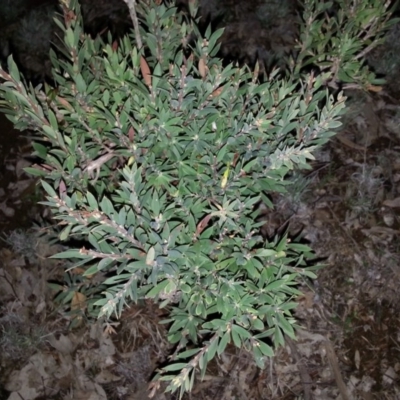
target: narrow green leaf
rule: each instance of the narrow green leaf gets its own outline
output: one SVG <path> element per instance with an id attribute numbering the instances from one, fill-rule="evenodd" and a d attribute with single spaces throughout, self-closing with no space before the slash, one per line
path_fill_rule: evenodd
<path id="1" fill-rule="evenodd" d="M 178 371 L 183 369 L 188 366 L 187 365 L 186 363 L 175 363 L 166 366 L 162 368 L 162 370 L 167 372 L 170 371 Z"/>
<path id="2" fill-rule="evenodd" d="M 276 314 L 278 322 L 278 323 L 280 327 L 286 335 L 288 335 L 290 338 L 295 339 L 295 335 L 293 327 L 285 317 L 284 315 L 279 312 L 277 313 Z"/>
<path id="3" fill-rule="evenodd" d="M 146 265 L 151 266 L 153 266 L 155 258 L 155 251 L 154 247 L 152 247 L 148 250 L 146 258 Z"/>
<path id="4" fill-rule="evenodd" d="M 154 286 L 151 290 L 147 292 L 146 297 L 147 298 L 155 298 L 160 292 L 164 290 L 169 283 L 169 280 L 167 279 L 163 281 Z"/>
<path id="5" fill-rule="evenodd" d="M 257 341 L 257 346 L 260 350 L 262 354 L 269 357 L 273 357 L 274 356 L 274 352 L 272 348 L 264 342 L 260 341 Z"/>
<path id="6" fill-rule="evenodd" d="M 89 259 L 92 258 L 92 257 L 86 254 L 81 253 L 81 251 L 76 249 L 72 249 L 62 252 L 61 252 L 51 256 L 50 258 L 59 259 L 78 258 L 84 259 L 89 258 Z"/>
<path id="7" fill-rule="evenodd" d="M 63 229 L 59 236 L 59 237 L 61 241 L 65 241 L 69 236 L 70 233 L 73 226 L 74 225 L 70 224 Z"/>
<path id="8" fill-rule="evenodd" d="M 50 197 L 54 198 L 58 198 L 58 197 L 56 193 L 52 187 L 46 182 L 42 180 L 41 183 L 46 192 L 48 193 Z"/>
<path id="9" fill-rule="evenodd" d="M 210 362 L 214 357 L 217 351 L 218 346 L 220 338 L 218 337 L 214 339 L 213 339 L 211 343 L 206 352 L 207 356 L 207 362 Z"/>
<path id="10" fill-rule="evenodd" d="M 187 350 L 183 352 L 178 354 L 177 358 L 180 359 L 185 359 L 190 357 L 198 353 L 201 349 L 197 348 L 195 349 L 193 349 Z"/>
<path id="11" fill-rule="evenodd" d="M 242 346 L 242 341 L 239 335 L 236 330 L 232 329 L 232 338 L 235 346 L 240 349 Z"/>
<path id="12" fill-rule="evenodd" d="M 47 172 L 36 168 L 28 167 L 26 167 L 22 169 L 28 174 L 33 175 L 31 176 L 45 177 L 47 174 Z"/>
<path id="13" fill-rule="evenodd" d="M 230 341 L 230 332 L 228 331 L 226 332 L 225 332 L 220 341 L 218 345 L 217 351 L 218 355 L 220 355 L 224 352 L 227 345 Z"/>
<path id="14" fill-rule="evenodd" d="M 232 330 L 236 332 L 241 338 L 242 340 L 251 338 L 251 334 L 247 330 L 242 327 L 238 325 L 234 324 L 233 326 L 232 324 Z"/>
<path id="15" fill-rule="evenodd" d="M 98 210 L 98 205 L 97 201 L 93 195 L 89 192 L 87 192 L 86 196 L 89 206 L 92 211 L 97 210 Z"/>

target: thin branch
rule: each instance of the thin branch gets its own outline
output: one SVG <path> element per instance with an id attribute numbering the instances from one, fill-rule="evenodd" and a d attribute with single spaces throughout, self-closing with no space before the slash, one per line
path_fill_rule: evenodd
<path id="1" fill-rule="evenodd" d="M 304 364 L 298 351 L 296 345 L 293 340 L 286 336 L 285 338 L 295 360 L 298 370 L 300 374 L 301 381 L 303 388 L 303 394 L 305 400 L 310 400 L 313 398 L 312 393 L 312 387 L 313 381 L 308 373 L 306 365 Z"/>
<path id="2" fill-rule="evenodd" d="M 139 23 L 136 12 L 136 0 L 124 0 L 124 1 L 127 5 L 128 6 L 131 18 L 134 28 L 136 43 L 139 50 L 143 47 L 142 41 L 139 29 Z"/>

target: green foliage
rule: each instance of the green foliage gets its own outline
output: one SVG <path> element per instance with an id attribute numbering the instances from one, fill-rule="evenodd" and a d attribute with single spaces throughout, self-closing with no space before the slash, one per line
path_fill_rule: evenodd
<path id="1" fill-rule="evenodd" d="M 320 71 L 329 71 L 329 77 L 326 83 L 333 87 L 337 87 L 339 82 L 345 87 L 362 87 L 368 89 L 373 85 L 385 83 L 381 79 L 377 79 L 374 73 L 369 70 L 365 60 L 366 55 L 384 41 L 386 31 L 398 21 L 392 17 L 389 8 L 393 2 L 377 0 L 351 0 L 323 1 L 305 0 L 304 5 L 304 13 L 303 18 L 305 22 L 301 27 L 299 54 L 296 60 L 291 61 L 293 73 L 299 73 L 304 66 L 317 64 Z"/>
<path id="2" fill-rule="evenodd" d="M 222 31 L 207 31 L 203 39 L 193 22 L 178 14 L 173 6 L 141 3 L 143 49 L 136 49 L 134 36 L 109 44 L 85 35 L 82 31 L 78 4 L 72 4 L 65 24 L 57 21 L 64 34 L 62 54 L 51 53 L 55 86 L 33 87 L 23 83 L 15 63 L 9 58 L 9 72 L 0 69 L 2 108 L 19 129 L 36 129 L 35 155 L 43 160 L 41 167 L 27 169 L 31 173 L 42 178 L 48 205 L 62 226 L 61 240 L 72 238 L 86 243 L 85 247 L 67 250 L 55 257 L 74 260 L 74 267 L 84 271 L 79 278 L 69 281 L 68 302 L 76 290 L 86 291 L 88 311 L 100 316 L 119 316 L 128 302 L 151 298 L 169 310 L 169 341 L 177 346 L 169 364 L 158 372 L 156 380 L 169 382 L 168 390 L 184 392 L 192 388 L 197 369 L 204 375 L 208 362 L 224 351 L 229 343 L 252 352 L 258 365 L 263 368 L 265 358 L 273 355 L 273 347 L 283 345 L 285 335 L 294 338 L 295 321 L 292 315 L 299 279 L 316 277 L 306 262 L 314 257 L 307 246 L 290 242 L 286 236 L 267 242 L 260 236 L 257 205 L 262 201 L 271 206 L 268 193 L 285 191 L 288 171 L 307 167 L 315 148 L 327 142 L 340 124 L 339 117 L 343 111 L 345 99 L 340 92 L 333 96 L 324 85 L 343 77 L 326 64 L 325 74 L 301 76 L 303 63 L 328 61 L 329 52 L 339 48 L 344 73 L 358 82 L 372 84 L 374 77 L 364 68 L 348 67 L 354 55 L 354 46 L 340 46 L 340 19 L 326 21 L 323 2 L 306 3 L 306 27 L 301 38 L 301 51 L 293 74 L 283 78 L 276 70 L 263 80 L 246 68 L 223 64 L 216 56 Z M 319 19 L 335 27 L 338 38 L 332 36 L 327 40 L 315 33 L 321 25 Z M 310 23 L 312 4 L 320 11 Z M 323 59 L 311 55 L 317 50 Z M 357 23 L 351 33 L 361 29 Z M 357 51 L 369 44 L 364 41 Z"/>

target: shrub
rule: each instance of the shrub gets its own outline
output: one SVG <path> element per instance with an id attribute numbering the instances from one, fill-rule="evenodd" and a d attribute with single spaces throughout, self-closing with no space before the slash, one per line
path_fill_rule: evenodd
<path id="1" fill-rule="evenodd" d="M 298 56 L 286 74 L 275 70 L 263 78 L 254 71 L 231 64 L 225 66 L 217 56 L 221 30 L 200 35 L 193 18 L 178 14 L 172 5 L 141 2 L 138 11 L 142 17 L 141 29 L 117 42 L 104 43 L 101 38 L 93 39 L 83 33 L 78 4 L 73 1 L 58 24 L 64 33 L 64 47 L 59 55 L 51 50 L 55 88 L 46 84 L 35 88 L 23 81 L 12 58 L 8 62 L 9 73 L 0 69 L 2 108 L 19 129 L 33 128 L 38 134 L 33 147 L 42 164 L 26 170 L 42 179 L 48 205 L 63 228 L 59 240 L 72 238 L 85 244 L 79 249 L 70 249 L 57 255 L 74 261 L 86 283 L 80 290 L 90 294 L 86 301 L 86 312 L 92 316 L 117 317 L 130 302 L 151 298 L 169 311 L 169 341 L 176 346 L 170 364 L 161 369 L 155 378 L 154 389 L 164 380 L 169 382 L 168 390 L 180 389 L 181 393 L 192 388 L 197 368 L 203 376 L 208 362 L 224 351 L 229 343 L 252 352 L 258 365 L 263 368 L 265 358 L 273 355 L 273 347 L 284 344 L 284 336 L 295 337 L 295 321 L 292 315 L 300 279 L 316 277 L 306 261 L 313 258 L 308 246 L 291 242 L 286 236 L 267 241 L 260 234 L 257 206 L 261 201 L 272 207 L 268 194 L 285 191 L 290 171 L 307 167 L 315 148 L 326 143 L 339 125 L 346 100 L 340 91 L 332 95 L 327 88 L 344 81 L 353 86 L 375 88 L 376 80 L 363 64 L 362 54 L 382 37 L 381 30 L 389 25 L 387 7 L 376 1 L 339 1 L 339 11 L 333 17 L 326 14 L 331 4 L 315 0 L 305 2 L 304 25 L 299 42 Z M 314 64 L 317 72 L 305 75 L 303 67 Z M 341 9 L 353 6 L 351 18 Z M 99 277 L 94 284 L 90 278 L 94 275 Z"/>

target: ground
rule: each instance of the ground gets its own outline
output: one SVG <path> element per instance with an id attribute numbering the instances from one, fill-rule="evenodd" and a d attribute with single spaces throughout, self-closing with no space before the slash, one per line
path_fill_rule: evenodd
<path id="1" fill-rule="evenodd" d="M 265 370 L 259 370 L 248 353 L 231 347 L 210 365 L 203 381 L 196 382 L 193 392 L 184 398 L 193 400 L 216 399 L 264 400 L 291 399 L 341 400 L 400 399 L 400 323 L 399 319 L 400 253 L 400 96 L 394 80 L 374 93 L 347 92 L 349 109 L 343 120 L 344 124 L 334 139 L 317 153 L 311 171 L 304 171 L 294 179 L 295 183 L 289 193 L 274 199 L 275 210 L 264 213 L 266 237 L 288 231 L 294 237 L 298 235 L 313 248 L 322 267 L 316 280 L 299 283 L 302 291 L 296 313 L 299 327 L 296 341 L 287 340 L 285 347 L 277 349 L 275 357 L 270 359 Z M 0 219 L 3 241 L 0 258 L 0 399 L 142 400 L 148 397 L 148 383 L 157 365 L 167 358 L 169 350 L 162 313 L 156 305 L 146 302 L 128 307 L 117 322 L 95 321 L 85 317 L 85 300 L 78 288 L 88 283 L 72 272 L 65 273 L 65 263 L 48 257 L 62 249 L 44 226 L 49 224 L 48 210 L 35 205 L 41 195 L 35 180 L 25 175 L 22 168 L 31 164 L 29 143 L 0 115 L 1 138 Z M 63 306 L 59 304 L 57 294 L 61 291 L 72 293 Z M 156 392 L 154 399 L 175 399 L 172 395 Z M 66 312 L 66 307 L 77 312 L 75 317 Z M 38 221 L 38 226 L 32 226 L 32 220 Z"/>

